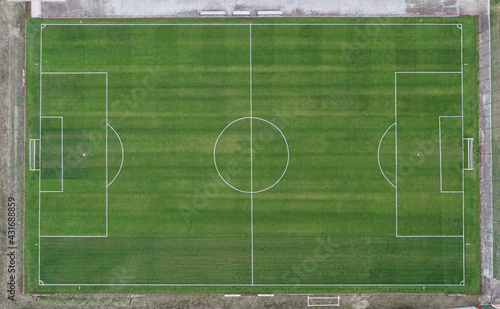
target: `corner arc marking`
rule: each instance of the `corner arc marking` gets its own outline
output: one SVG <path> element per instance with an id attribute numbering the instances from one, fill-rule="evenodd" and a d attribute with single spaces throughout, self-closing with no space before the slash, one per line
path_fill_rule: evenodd
<path id="1" fill-rule="evenodd" d="M 395 188 L 397 188 L 386 176 L 382 169 L 380 162 L 380 150 L 382 142 L 385 136 L 392 127 L 396 125 L 396 123 L 395 123 L 390 126 L 389 127 L 385 132 L 381 138 L 379 142 L 379 144 L 377 154 L 379 168 L 383 176 L 387 181 L 388 182 Z"/>
<path id="2" fill-rule="evenodd" d="M 124 159 L 124 149 L 122 141 L 120 137 L 113 127 L 108 123 L 105 124 L 115 133 L 116 137 L 117 136 L 120 143 L 121 149 L 122 154 L 120 167 L 117 173 L 110 183 L 106 185 L 108 186 L 105 187 L 108 187 L 113 183 L 120 173 L 123 165 Z"/>

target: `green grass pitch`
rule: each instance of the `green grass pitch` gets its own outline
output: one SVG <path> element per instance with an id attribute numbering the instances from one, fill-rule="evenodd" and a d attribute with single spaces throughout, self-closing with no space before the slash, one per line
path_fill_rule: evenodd
<path id="1" fill-rule="evenodd" d="M 480 293 L 478 126 L 478 92 L 477 17 L 464 16 L 451 18 L 383 18 L 155 19 L 33 19 L 27 21 L 27 92 L 26 189 L 25 286 L 28 293 L 392 293 Z M 474 165 L 468 164 L 472 152 Z"/>

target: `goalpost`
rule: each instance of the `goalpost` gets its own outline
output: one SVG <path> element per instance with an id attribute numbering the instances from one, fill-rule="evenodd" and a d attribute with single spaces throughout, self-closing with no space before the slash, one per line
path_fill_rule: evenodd
<path id="1" fill-rule="evenodd" d="M 39 151 L 40 143 L 40 139 L 30 139 L 29 146 L 29 170 L 32 171 L 39 171 L 39 157 L 37 151 L 38 149 Z"/>
<path id="2" fill-rule="evenodd" d="M 321 297 L 315 297 L 307 296 L 307 306 L 310 307 L 336 307 L 340 306 L 340 296 L 338 295 L 339 296 Z"/>
<path id="3" fill-rule="evenodd" d="M 466 154 L 463 154 L 467 156 L 467 163 L 464 167 L 464 170 L 474 170 L 473 148 L 473 138 L 467 138 L 463 139 L 467 142 L 467 147 Z"/>

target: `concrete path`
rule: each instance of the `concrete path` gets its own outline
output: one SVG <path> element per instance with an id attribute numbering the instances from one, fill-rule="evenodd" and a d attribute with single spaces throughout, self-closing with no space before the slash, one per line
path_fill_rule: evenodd
<path id="1" fill-rule="evenodd" d="M 64 16 L 81 17 L 85 14 L 89 17 L 120 16 L 199 16 L 201 10 L 224 10 L 230 17 L 235 10 L 249 10 L 252 16 L 256 16 L 258 10 L 281 10 L 284 16 L 305 15 L 309 16 L 324 15 L 406 15 L 410 14 L 431 15 L 479 14 L 486 12 L 488 0 L 386 0 L 382 1 L 366 0 L 310 0 L 306 1 L 292 0 L 221 0 L 215 1 L 197 0 L 84 0 L 48 1 L 43 0 L 41 4 L 41 16 L 46 17 L 60 17 Z"/>

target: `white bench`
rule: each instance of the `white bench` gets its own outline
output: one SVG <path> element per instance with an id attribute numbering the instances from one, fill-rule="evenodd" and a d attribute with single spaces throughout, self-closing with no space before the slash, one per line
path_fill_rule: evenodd
<path id="1" fill-rule="evenodd" d="M 233 15 L 236 16 L 248 16 L 250 15 L 250 11 L 247 11 L 239 10 L 237 11 L 233 11 Z"/>
<path id="2" fill-rule="evenodd" d="M 280 15 L 280 16 L 282 15 L 282 11 L 258 11 L 258 15 L 260 16 L 265 15 Z"/>
<path id="3" fill-rule="evenodd" d="M 203 16 L 207 16 L 222 15 L 226 15 L 226 12 L 224 11 L 200 11 L 200 15 Z"/>

